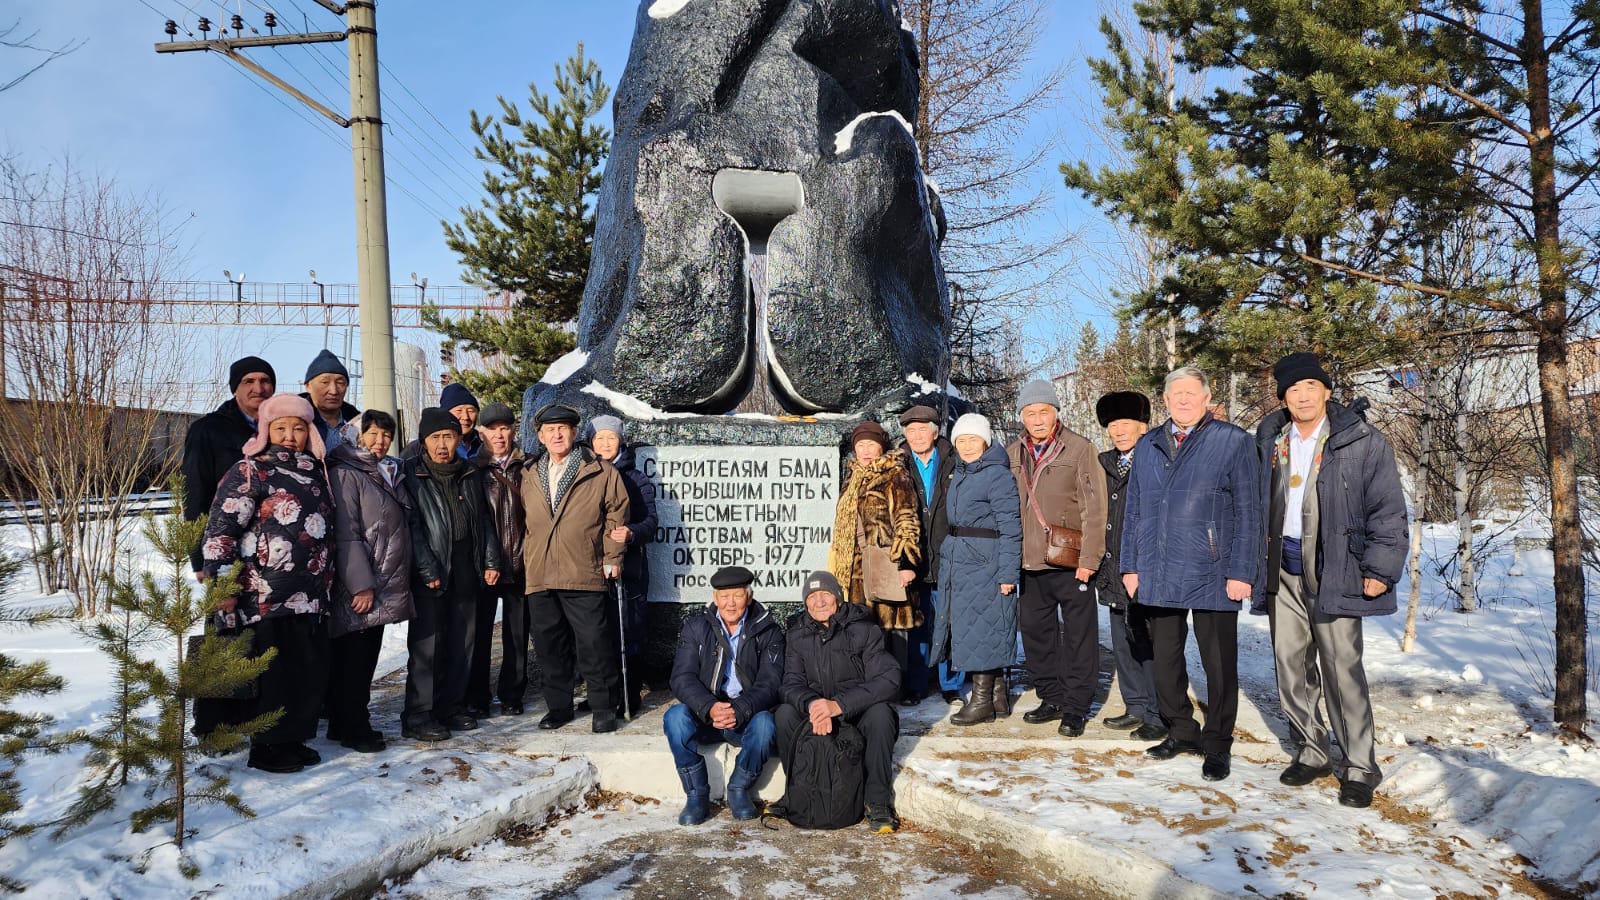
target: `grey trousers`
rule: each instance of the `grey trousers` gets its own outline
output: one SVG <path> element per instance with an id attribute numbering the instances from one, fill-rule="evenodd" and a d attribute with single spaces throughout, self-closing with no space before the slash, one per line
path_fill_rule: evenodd
<path id="1" fill-rule="evenodd" d="M 1374 727 L 1369 690 L 1363 666 L 1363 637 L 1361 617 L 1335 616 L 1316 611 L 1316 598 L 1305 596 L 1302 578 L 1281 571 L 1280 587 L 1269 612 L 1280 705 L 1290 727 L 1295 761 L 1317 769 L 1332 764 L 1328 723 L 1345 757 L 1346 769 L 1341 778 L 1376 786 L 1383 779 L 1375 758 Z M 1329 722 L 1324 721 L 1318 702 L 1325 703 Z"/>

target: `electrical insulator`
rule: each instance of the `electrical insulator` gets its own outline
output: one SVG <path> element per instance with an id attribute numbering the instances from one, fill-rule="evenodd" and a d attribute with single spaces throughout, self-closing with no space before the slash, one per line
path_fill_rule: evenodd
<path id="1" fill-rule="evenodd" d="M 165 23 L 164 31 L 170 38 L 175 37 L 178 31 L 177 25 L 174 20 L 168 19 Z"/>
<path id="2" fill-rule="evenodd" d="M 269 30 L 275 28 L 277 23 L 276 16 L 274 12 L 269 11 L 265 13 L 264 22 L 265 26 L 269 28 Z"/>
<path id="3" fill-rule="evenodd" d="M 197 28 L 203 35 L 208 33 L 211 29 L 211 23 L 209 19 L 205 17 L 200 17 Z"/>
<path id="4" fill-rule="evenodd" d="M 231 27 L 236 33 L 242 33 L 243 27 L 243 21 L 241 15 L 233 15 L 231 18 Z"/>

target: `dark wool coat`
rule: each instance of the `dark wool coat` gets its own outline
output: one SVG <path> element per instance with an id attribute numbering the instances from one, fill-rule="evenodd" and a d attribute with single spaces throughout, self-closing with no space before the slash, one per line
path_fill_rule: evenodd
<path id="1" fill-rule="evenodd" d="M 681 629 L 670 680 L 672 695 L 692 712 L 701 723 L 710 724 L 710 707 L 721 700 L 716 690 L 724 675 L 730 647 L 725 628 L 715 605 L 709 605 L 702 613 L 687 620 Z M 740 696 L 730 701 L 736 715 L 736 728 L 743 728 L 756 713 L 770 710 L 778 704 L 784 668 L 785 636 L 775 617 L 757 601 L 752 600 L 746 611 L 743 632 L 734 665 L 741 688 Z"/>
<path id="2" fill-rule="evenodd" d="M 520 448 L 513 447 L 510 456 L 503 465 L 497 463 L 485 445 L 471 460 L 485 471 L 485 488 L 505 569 L 501 570 L 503 584 L 510 590 L 521 591 L 525 567 L 523 549 L 526 530 L 526 519 L 521 496 L 521 481 L 528 459 Z"/>
<path id="3" fill-rule="evenodd" d="M 240 561 L 238 601 L 246 624 L 264 618 L 320 614 L 327 608 L 333 576 L 333 506 L 322 463 L 307 453 L 290 451 L 275 445 L 255 457 L 239 461 L 224 476 L 213 501 L 202 547 L 205 576 L 211 577 Z"/>
<path id="4" fill-rule="evenodd" d="M 1128 597 L 1122 580 L 1121 563 L 1122 529 L 1126 510 L 1128 477 L 1117 474 L 1117 464 L 1121 454 L 1113 449 L 1101 453 L 1098 458 L 1105 475 L 1107 503 L 1106 548 L 1102 562 L 1097 569 L 1094 582 L 1099 602 L 1114 609 L 1124 609 L 1128 603 Z"/>
<path id="5" fill-rule="evenodd" d="M 415 615 L 411 585 L 411 517 L 413 504 L 398 470 L 396 483 L 391 487 L 380 470 L 379 460 L 368 451 L 351 444 L 339 444 L 329 455 L 329 473 L 335 497 L 334 527 L 336 575 L 329 628 L 330 637 L 409 620 Z M 375 592 L 374 605 L 368 613 L 356 614 L 352 606 L 354 595 L 368 589 Z"/>
<path id="6" fill-rule="evenodd" d="M 949 658 L 952 670 L 985 671 L 1014 664 L 1018 623 L 1016 587 L 1009 595 L 1000 593 L 1000 584 L 1018 585 L 1021 570 L 1022 528 L 1016 484 L 1004 448 L 992 445 L 973 463 L 958 462 L 948 491 L 947 511 L 949 527 L 999 531 L 999 538 L 947 535 L 942 540 L 940 576 L 930 663 Z"/>
<path id="7" fill-rule="evenodd" d="M 1240 612 L 1243 604 L 1227 599 L 1225 581 L 1231 578 L 1254 586 L 1259 583 L 1264 545 L 1259 478 L 1260 467 L 1255 442 L 1240 428 L 1207 415 L 1179 448 L 1170 431 L 1170 419 L 1146 434 L 1136 443 L 1130 477 L 1122 538 L 1121 571 L 1140 575 L 1136 603 L 1157 607 Z"/>
<path id="8" fill-rule="evenodd" d="M 242 460 L 244 444 L 256 434 L 256 427 L 247 420 L 235 400 L 230 398 L 213 411 L 194 422 L 187 432 L 182 461 L 185 495 L 183 514 L 185 520 L 191 521 L 210 512 L 220 482 L 231 466 Z M 196 546 L 191 553 L 191 566 L 198 573 L 205 566 L 200 547 Z"/>
<path id="9" fill-rule="evenodd" d="M 626 546 L 622 568 L 624 594 L 630 597 L 646 597 L 649 580 L 649 568 L 645 545 L 654 541 L 658 524 L 655 486 L 636 466 L 634 447 L 626 446 L 621 448 L 613 464 L 623 478 L 623 483 L 629 502 L 628 528 L 630 533 Z"/>
<path id="10" fill-rule="evenodd" d="M 934 472 L 932 497 L 928 496 L 913 453 L 905 442 L 901 442 L 899 448 L 905 455 L 906 469 L 917 497 L 919 522 L 921 526 L 919 540 L 922 556 L 918 571 L 920 580 L 926 585 L 936 585 L 939 577 L 939 557 L 942 540 L 947 531 L 946 499 L 949 485 L 959 457 L 953 445 L 942 436 L 935 441 L 936 465 Z"/>
<path id="11" fill-rule="evenodd" d="M 883 632 L 865 607 L 844 602 L 827 623 L 819 623 L 803 610 L 792 617 L 786 635 L 786 650 L 781 695 L 783 701 L 805 713 L 813 700 L 824 698 L 839 703 L 843 716 L 853 716 L 878 703 L 887 703 L 900 696 L 901 669 L 884 645 Z"/>
<path id="12" fill-rule="evenodd" d="M 885 549 L 901 570 L 915 570 L 921 557 L 917 494 L 907 473 L 902 452 L 896 449 L 867 464 L 853 463 L 838 503 L 828 568 L 839 580 L 850 603 L 869 603 L 881 628 L 910 629 L 924 624 L 921 606 L 912 597 L 902 603 L 890 603 L 866 596 L 860 543 Z"/>
<path id="13" fill-rule="evenodd" d="M 649 590 L 650 571 L 646 545 L 654 541 L 658 524 L 655 500 L 656 487 L 636 466 L 634 447 L 624 445 L 612 463 L 621 475 L 629 503 L 628 527 L 629 533 L 622 564 L 620 584 L 624 598 L 624 652 L 634 656 L 642 650 Z"/>
<path id="14" fill-rule="evenodd" d="M 420 457 L 403 461 L 404 484 L 414 503 L 414 511 L 411 517 L 413 573 L 419 586 L 435 580 L 441 582 L 437 592 L 448 592 L 452 577 L 461 577 L 462 573 L 452 573 L 452 537 L 450 512 L 441 481 L 430 473 Z M 456 480 L 465 509 L 477 572 L 464 574 L 481 586 L 483 572 L 492 569 L 503 572 L 504 568 L 484 485 L 484 470 L 464 460 L 462 475 Z"/>
<path id="15" fill-rule="evenodd" d="M 1408 550 L 1406 505 L 1393 452 L 1388 440 L 1355 410 L 1330 401 L 1327 407 L 1329 433 L 1315 483 L 1318 513 L 1314 562 L 1317 579 L 1317 611 L 1331 615 L 1362 616 L 1393 614 L 1397 609 L 1396 585 L 1405 566 Z M 1268 511 L 1265 575 L 1255 595 L 1270 598 L 1277 593 L 1287 484 L 1274 453 L 1277 437 L 1290 423 L 1288 410 L 1280 410 L 1265 418 L 1255 434 L 1264 461 L 1261 483 L 1262 507 Z M 1362 581 L 1369 577 L 1385 582 L 1389 589 L 1375 599 L 1364 596 Z"/>

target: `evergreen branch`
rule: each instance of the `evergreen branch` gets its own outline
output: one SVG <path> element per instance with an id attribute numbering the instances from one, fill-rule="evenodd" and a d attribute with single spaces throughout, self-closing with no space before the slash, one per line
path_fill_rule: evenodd
<path id="1" fill-rule="evenodd" d="M 1415 11 L 1423 16 L 1430 18 L 1452 27 L 1479 42 L 1500 49 L 1520 61 L 1525 58 L 1521 48 L 1501 40 L 1461 20 L 1427 8 L 1421 8 Z"/>

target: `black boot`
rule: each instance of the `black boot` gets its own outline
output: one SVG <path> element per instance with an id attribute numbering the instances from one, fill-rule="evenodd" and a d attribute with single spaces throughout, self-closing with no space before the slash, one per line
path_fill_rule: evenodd
<path id="1" fill-rule="evenodd" d="M 678 769 L 680 780 L 687 797 L 685 806 L 678 819 L 680 825 L 691 826 L 701 824 L 710 818 L 708 773 L 704 760 L 699 758 L 692 766 Z"/>
<path id="2" fill-rule="evenodd" d="M 756 818 L 759 814 L 753 794 L 754 785 L 759 773 L 748 772 L 736 766 L 727 784 L 725 798 L 726 805 L 735 820 L 748 820 Z"/>
<path id="3" fill-rule="evenodd" d="M 994 721 L 996 711 L 993 697 L 996 675 L 990 672 L 981 672 L 973 674 L 973 685 L 971 691 L 971 700 L 957 713 L 951 717 L 952 724 L 963 726 L 975 725 Z"/>
<path id="4" fill-rule="evenodd" d="M 992 699 L 995 715 L 999 718 L 1008 718 L 1012 713 L 1012 707 L 1008 681 L 1003 668 L 994 677 L 994 683 L 992 691 Z"/>

